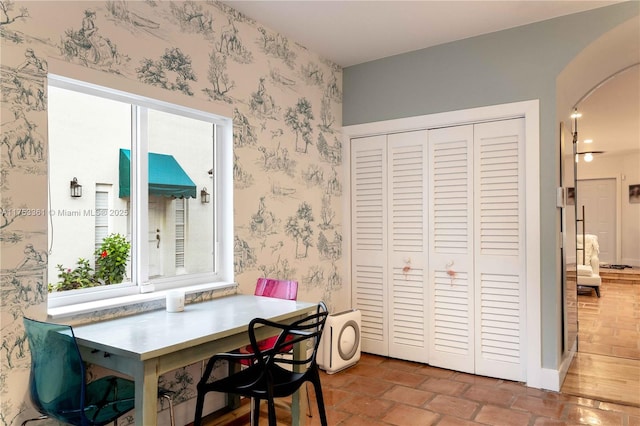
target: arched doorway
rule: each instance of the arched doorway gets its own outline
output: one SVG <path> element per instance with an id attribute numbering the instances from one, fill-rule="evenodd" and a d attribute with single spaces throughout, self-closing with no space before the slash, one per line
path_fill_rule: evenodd
<path id="1" fill-rule="evenodd" d="M 561 180 L 563 188 L 580 188 L 585 185 L 594 183 L 595 179 L 590 178 L 612 177 L 617 206 L 616 240 L 613 244 L 613 253 L 607 254 L 618 263 L 622 253 L 620 235 L 626 233 L 621 216 L 621 197 L 627 193 L 630 182 L 621 183 L 626 174 L 621 170 L 593 173 L 593 169 L 584 169 L 585 164 L 574 165 L 572 132 L 577 124 L 570 119 L 571 112 L 577 107 L 593 108 L 594 94 L 610 82 L 620 83 L 623 78 L 637 78 L 640 60 L 640 18 L 637 17 L 622 24 L 593 42 L 571 61 L 557 78 L 557 114 L 561 127 L 562 152 Z M 576 248 L 576 233 L 581 233 L 584 220 L 581 212 L 570 205 L 563 209 L 562 218 L 564 237 L 563 265 L 569 265 L 563 284 L 564 336 L 563 365 L 568 371 L 562 391 L 600 399 L 631 403 L 639 403 L 622 399 L 614 393 L 608 394 L 594 382 L 604 380 L 597 377 L 598 370 L 592 366 L 590 371 L 581 373 L 580 383 L 576 384 L 571 372 L 580 366 L 581 361 L 589 346 L 579 344 L 586 339 L 583 332 L 587 326 L 584 315 L 580 334 L 578 330 L 581 301 L 576 292 L 575 278 L 571 279 L 571 274 L 575 274 Z M 602 358 L 608 365 L 620 365 L 627 362 L 610 358 L 621 354 L 612 353 Z M 577 205 L 585 204 L 578 191 Z M 625 154 L 640 157 L 640 150 Z M 640 95 L 635 88 L 635 103 Z M 636 359 L 637 367 L 640 372 L 640 360 Z M 595 227 L 590 223 L 590 230 Z"/>

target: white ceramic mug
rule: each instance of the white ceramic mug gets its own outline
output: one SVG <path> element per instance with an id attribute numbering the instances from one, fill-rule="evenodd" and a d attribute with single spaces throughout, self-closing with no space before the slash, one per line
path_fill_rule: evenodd
<path id="1" fill-rule="evenodd" d="M 184 310 L 185 294 L 183 290 L 169 290 L 166 295 L 166 310 L 169 312 L 181 312 Z"/>

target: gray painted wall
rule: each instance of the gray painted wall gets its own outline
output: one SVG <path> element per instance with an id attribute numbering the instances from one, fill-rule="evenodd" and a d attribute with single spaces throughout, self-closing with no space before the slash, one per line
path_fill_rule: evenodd
<path id="1" fill-rule="evenodd" d="M 345 68 L 343 76 L 343 126 L 534 99 L 540 99 L 540 130 L 541 236 L 541 270 L 543 367 L 556 369 L 560 361 L 560 319 L 556 272 L 558 264 L 555 194 L 558 178 L 559 161 L 556 112 L 556 77 L 579 52 L 604 33 L 640 13 L 640 2 L 632 1 L 442 45 Z"/>

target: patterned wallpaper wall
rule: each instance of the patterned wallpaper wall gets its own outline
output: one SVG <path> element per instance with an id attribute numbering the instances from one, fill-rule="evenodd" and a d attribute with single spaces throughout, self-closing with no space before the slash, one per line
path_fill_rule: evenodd
<path id="1" fill-rule="evenodd" d="M 341 130 L 342 69 L 294 42 L 221 3 L 210 1 L 120 1 L 62 2 L 0 0 L 0 86 L 1 90 L 0 187 L 1 198 L 0 239 L 1 344 L 0 349 L 0 425 L 14 425 L 34 414 L 27 393 L 29 354 L 22 324 L 22 315 L 46 319 L 47 289 L 47 180 L 47 118 L 46 77 L 49 61 L 59 60 L 179 94 L 232 107 L 234 128 L 234 268 L 241 292 L 251 293 L 257 276 L 297 279 L 300 283 L 300 300 L 325 300 L 333 311 L 349 307 L 349 292 L 342 262 L 342 198 L 343 186 Z M 193 384 L 199 369 L 185 369 L 162 379 L 179 392 L 178 401 L 194 397 Z"/>

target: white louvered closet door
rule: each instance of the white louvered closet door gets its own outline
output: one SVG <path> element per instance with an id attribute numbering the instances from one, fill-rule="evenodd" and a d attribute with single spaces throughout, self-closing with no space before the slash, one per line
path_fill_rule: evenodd
<path id="1" fill-rule="evenodd" d="M 361 339 L 363 351 L 381 355 L 388 355 L 386 280 L 387 272 L 387 220 L 386 205 L 387 201 L 386 180 L 387 154 L 386 135 L 351 139 L 351 186 L 352 270 L 351 274 L 353 306 L 361 311 Z"/>
<path id="2" fill-rule="evenodd" d="M 474 328 L 473 239 L 473 125 L 429 130 L 429 175 L 430 197 L 429 249 L 430 309 L 430 365 L 470 373 L 474 373 Z"/>
<path id="3" fill-rule="evenodd" d="M 524 356 L 525 328 L 525 254 L 524 157 L 524 119 L 513 119 L 475 125 L 474 137 L 475 233 L 476 342 L 475 374 L 519 381 L 526 380 Z"/>
<path id="4" fill-rule="evenodd" d="M 524 359 L 525 318 L 524 199 L 524 119 L 508 120 L 432 130 L 429 134 L 430 189 L 431 193 L 429 257 L 430 294 L 432 305 L 430 320 L 430 365 L 482 375 L 520 381 L 526 379 Z"/>
<path id="5" fill-rule="evenodd" d="M 387 206 L 388 228 L 388 283 L 387 290 L 389 313 L 388 319 L 389 333 L 389 356 L 402 359 L 428 363 L 428 346 L 427 299 L 428 293 L 426 276 L 427 264 L 427 204 L 428 196 L 426 163 L 427 153 L 427 131 L 415 131 L 388 135 L 388 187 Z"/>

